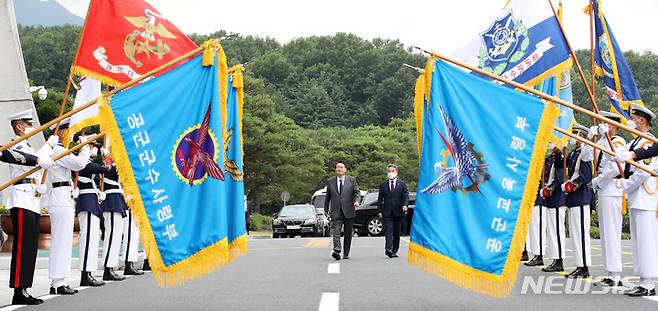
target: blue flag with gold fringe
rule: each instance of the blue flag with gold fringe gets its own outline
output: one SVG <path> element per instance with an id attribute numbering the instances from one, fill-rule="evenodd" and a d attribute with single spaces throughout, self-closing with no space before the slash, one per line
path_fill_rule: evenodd
<path id="1" fill-rule="evenodd" d="M 416 94 L 424 97 L 420 130 L 422 134 L 420 149 L 420 171 L 409 254 L 410 263 L 468 289 L 491 296 L 502 297 L 510 294 L 515 281 L 529 221 L 532 206 L 534 202 L 550 132 L 560 110 L 552 105 L 545 105 L 541 99 L 497 85 L 440 61 L 430 59 L 422 81 L 416 84 L 425 90 Z"/>
<path id="2" fill-rule="evenodd" d="M 109 104 L 100 106 L 101 126 L 111 140 L 111 148 L 126 194 L 132 197 L 129 203 L 138 222 L 155 279 L 162 286 L 172 286 L 202 275 L 228 263 L 231 258 L 229 235 L 234 220 L 229 218 L 229 209 L 238 202 L 243 205 L 243 197 L 228 183 L 232 176 L 225 174 L 224 117 L 228 85 L 226 60 L 221 46 L 208 44 L 205 52 L 161 76 L 114 95 Z"/>
<path id="3" fill-rule="evenodd" d="M 596 68 L 595 72 L 598 77 L 602 77 L 611 103 L 611 111 L 620 115 L 625 119 L 631 120 L 629 111 L 631 103 L 637 103 L 644 106 L 638 89 L 630 69 L 606 19 L 601 10 L 601 0 L 593 0 L 593 10 L 595 25 L 595 55 Z"/>

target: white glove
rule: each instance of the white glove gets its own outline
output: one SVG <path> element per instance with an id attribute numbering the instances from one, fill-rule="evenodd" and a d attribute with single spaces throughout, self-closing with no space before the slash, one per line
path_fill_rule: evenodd
<path id="1" fill-rule="evenodd" d="M 594 136 L 598 135 L 599 130 L 598 127 L 599 126 L 591 126 L 588 133 L 587 137 L 588 139 L 592 139 Z"/>
<path id="2" fill-rule="evenodd" d="M 629 120 L 626 125 L 630 128 L 635 129 L 637 126 L 635 122 L 631 120 Z"/>
<path id="3" fill-rule="evenodd" d="M 599 188 L 598 181 L 599 183 L 600 177 L 596 177 L 592 179 L 591 182 L 592 189 L 596 192 Z"/>
<path id="4" fill-rule="evenodd" d="M 59 137 L 54 135 L 51 135 L 47 140 L 47 144 L 52 147 L 57 146 L 59 142 Z"/>
<path id="5" fill-rule="evenodd" d="M 76 199 L 78 198 L 80 193 L 79 188 L 74 188 L 72 191 L 72 196 L 75 200 Z"/>
<path id="6" fill-rule="evenodd" d="M 598 130 L 601 135 L 606 135 L 609 131 L 609 125 L 606 123 L 602 123 L 598 125 Z"/>
<path id="7" fill-rule="evenodd" d="M 42 195 L 46 193 L 47 189 L 47 186 L 44 184 L 38 184 L 36 188 L 36 191 L 40 194 Z"/>
<path id="8" fill-rule="evenodd" d="M 39 157 L 38 160 L 38 165 L 45 169 L 49 169 L 55 166 L 55 162 L 49 157 Z"/>
<path id="9" fill-rule="evenodd" d="M 104 201 L 106 198 L 106 193 L 104 192 L 100 192 L 98 196 L 100 202 Z"/>
<path id="10" fill-rule="evenodd" d="M 86 153 L 91 154 L 91 151 L 89 146 L 88 144 L 83 146 L 80 149 L 80 153 Z"/>
<path id="11" fill-rule="evenodd" d="M 89 136 L 81 135 L 78 138 L 78 143 L 82 143 L 86 141 L 87 141 Z"/>
<path id="12" fill-rule="evenodd" d="M 566 188 L 565 187 L 566 183 L 562 183 L 561 186 L 562 193 L 563 191 L 564 193 Z"/>
<path id="13" fill-rule="evenodd" d="M 617 156 L 614 157 L 614 160 L 619 162 L 624 163 L 628 161 L 633 159 L 632 152 L 628 151 L 617 152 Z"/>
<path id="14" fill-rule="evenodd" d="M 108 148 L 103 147 L 103 148 L 100 149 L 103 156 L 107 156 L 110 152 Z"/>

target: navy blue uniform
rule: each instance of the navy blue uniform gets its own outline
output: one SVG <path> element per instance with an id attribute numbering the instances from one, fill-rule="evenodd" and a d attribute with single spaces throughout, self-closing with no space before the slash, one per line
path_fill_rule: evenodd
<path id="1" fill-rule="evenodd" d="M 547 182 L 545 186 L 551 190 L 551 194 L 548 198 L 543 201 L 543 206 L 550 208 L 557 208 L 565 205 L 565 198 L 564 194 L 561 190 L 561 185 L 564 179 L 564 158 L 562 152 L 558 152 L 550 155 L 546 162 L 545 169 L 546 170 L 545 177 Z M 554 170 L 554 174 L 552 182 L 548 185 L 548 180 L 550 177 L 551 167 L 553 166 Z"/>
<path id="2" fill-rule="evenodd" d="M 5 162 L 5 163 L 22 165 L 29 166 L 36 166 L 38 161 L 37 157 L 33 155 L 16 150 L 7 149 L 1 152 L 0 158 L 0 162 Z"/>
<path id="3" fill-rule="evenodd" d="M 575 191 L 566 195 L 565 204 L 568 207 L 574 207 L 587 205 L 591 204 L 593 196 L 593 190 L 587 186 L 591 181 L 593 177 L 592 174 L 592 165 L 590 161 L 580 161 L 580 164 L 578 172 L 578 177 L 572 180 L 576 187 Z M 567 159 L 568 169 L 568 175 L 569 181 L 574 176 L 579 156 L 581 152 L 580 147 L 571 151 Z"/>
<path id="4" fill-rule="evenodd" d="M 108 172 L 108 168 L 93 162 L 90 162 L 83 170 L 79 171 L 78 183 L 78 187 L 80 194 L 76 201 L 76 212 L 78 213 L 86 211 L 100 218 L 101 218 L 101 208 L 98 199 L 97 193 L 85 193 L 86 190 L 92 192 L 97 189 L 92 182 L 87 182 L 87 180 L 92 180 L 98 174 L 104 174 Z"/>
<path id="5" fill-rule="evenodd" d="M 101 206 L 102 212 L 119 213 L 124 217 L 128 216 L 126 213 L 127 207 L 125 201 L 124 196 L 120 190 L 120 187 L 117 185 L 119 178 L 116 166 L 112 166 L 112 167 L 104 176 L 104 190 L 106 193 L 106 197 Z"/>

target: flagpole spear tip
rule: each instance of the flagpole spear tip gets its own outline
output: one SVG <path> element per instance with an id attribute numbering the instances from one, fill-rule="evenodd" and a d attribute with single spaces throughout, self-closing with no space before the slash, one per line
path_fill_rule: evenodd
<path id="1" fill-rule="evenodd" d="M 404 63 L 402 65 L 405 67 L 412 69 L 418 72 L 419 73 L 423 73 L 424 71 L 424 69 L 414 66 Z"/>
<path id="2" fill-rule="evenodd" d="M 417 46 L 411 46 L 412 49 L 418 50 L 424 53 L 429 55 L 433 55 L 433 53 L 424 49 L 421 48 Z"/>
<path id="3" fill-rule="evenodd" d="M 219 40 L 220 42 L 237 37 L 238 35 L 239 37 L 239 33 L 235 32 L 231 33 L 219 38 Z"/>

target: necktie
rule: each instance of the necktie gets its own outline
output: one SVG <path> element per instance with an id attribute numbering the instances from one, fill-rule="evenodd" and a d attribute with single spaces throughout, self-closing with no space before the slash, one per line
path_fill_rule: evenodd
<path id="1" fill-rule="evenodd" d="M 339 184 L 338 191 L 340 195 L 342 192 L 343 183 L 343 179 L 341 179 L 343 178 L 339 179 Z"/>
<path id="2" fill-rule="evenodd" d="M 392 179 L 390 182 L 390 188 L 391 192 L 395 191 L 395 183 Z"/>

